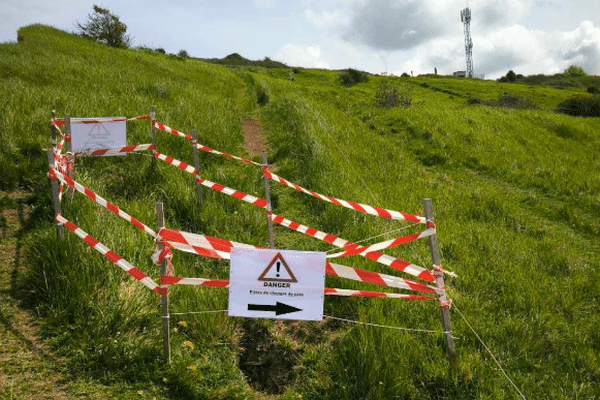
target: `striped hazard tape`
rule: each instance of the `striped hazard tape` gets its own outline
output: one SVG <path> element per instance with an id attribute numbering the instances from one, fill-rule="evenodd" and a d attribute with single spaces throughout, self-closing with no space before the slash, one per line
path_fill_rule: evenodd
<path id="1" fill-rule="evenodd" d="M 327 262 L 326 265 L 326 275 L 331 276 L 344 278 L 352 280 L 401 289 L 409 290 L 424 293 L 435 294 L 439 292 L 439 289 L 435 287 L 415 281 L 380 273 L 353 268 L 333 263 Z"/>
<path id="2" fill-rule="evenodd" d="M 118 118 L 102 120 L 89 119 L 79 120 L 72 120 L 71 123 L 74 124 L 94 124 L 103 123 L 118 122 L 138 120 L 146 120 L 152 118 L 149 116 L 137 116 L 139 117 L 127 118 Z M 65 120 L 53 119 L 53 125 L 58 126 L 65 126 Z"/>
<path id="3" fill-rule="evenodd" d="M 436 232 L 436 228 L 429 228 L 424 231 L 410 235 L 400 237 L 386 241 L 367 246 L 364 246 L 342 252 L 329 255 L 329 257 L 333 258 L 338 257 L 344 257 L 354 255 L 365 255 L 370 252 L 377 251 L 390 248 L 406 243 L 427 237 L 434 235 Z"/>
<path id="4" fill-rule="evenodd" d="M 421 223 L 426 223 L 425 217 L 422 217 L 391 210 L 381 208 L 353 202 L 338 199 L 313 192 L 288 181 L 271 172 L 265 167 L 263 169 L 263 173 L 267 178 L 275 181 L 304 193 L 308 194 L 319 199 L 363 213 L 394 220 L 403 220 Z"/>
<path id="5" fill-rule="evenodd" d="M 57 223 L 63 225 L 72 232 L 82 239 L 86 243 L 122 269 L 152 291 L 161 295 L 167 294 L 167 289 L 159 286 L 149 277 L 121 257 L 81 229 L 74 224 L 58 214 L 56 218 Z"/>
<path id="6" fill-rule="evenodd" d="M 220 155 L 229 158 L 244 162 L 244 163 L 248 164 L 252 164 L 258 166 L 262 166 L 262 164 L 243 158 L 235 156 L 215 150 L 201 144 L 197 143 L 196 142 L 196 146 L 198 150 L 204 151 L 210 153 Z"/>
<path id="7" fill-rule="evenodd" d="M 364 254 L 363 256 L 369 259 L 406 273 L 410 274 L 419 278 L 434 283 L 435 279 L 431 272 L 419 266 L 410 263 L 376 251 L 372 251 Z M 284 218 L 278 215 L 273 214 L 272 219 L 274 222 L 307 235 L 345 249 L 353 249 L 360 246 L 359 245 L 309 227 Z"/>
<path id="8" fill-rule="evenodd" d="M 260 249 L 260 247 L 192 233 L 174 230 L 166 228 L 162 228 L 158 233 L 157 237 L 157 241 L 165 241 L 170 246 L 181 251 L 218 259 L 230 259 L 230 255 L 232 248 L 251 248 Z M 344 278 L 361 282 L 396 288 L 433 294 L 438 292 L 437 288 L 418 282 L 394 276 L 349 267 L 327 262 L 326 265 L 326 274 L 330 276 Z"/>
<path id="9" fill-rule="evenodd" d="M 80 152 L 72 153 L 76 156 L 93 156 L 112 155 L 129 153 L 134 152 L 148 151 L 152 151 L 157 148 L 152 144 L 141 144 L 139 145 L 130 145 L 115 149 L 100 149 L 88 152 Z"/>
<path id="10" fill-rule="evenodd" d="M 413 300 L 435 300 L 435 298 L 427 296 L 380 292 L 357 290 L 334 288 L 324 288 L 324 294 L 328 295 L 356 297 L 380 297 Z M 201 278 L 188 278 L 164 276 L 161 279 L 161 285 L 188 285 L 195 286 L 216 287 L 229 288 L 229 280 L 217 280 Z"/>
<path id="11" fill-rule="evenodd" d="M 355 290 L 332 288 L 325 288 L 324 293 L 326 295 L 346 296 L 355 297 L 370 297 L 368 298 L 376 297 L 395 298 L 399 299 L 412 300 L 424 300 L 428 301 L 437 300 L 433 297 L 416 295 L 412 295 L 395 293 L 375 292 L 369 291 Z"/>
<path id="12" fill-rule="evenodd" d="M 157 158 L 169 164 L 173 165 L 182 170 L 189 173 L 197 176 L 198 174 L 197 170 L 192 166 L 185 163 L 179 160 L 173 158 L 169 156 L 154 151 L 153 155 Z"/>
<path id="13" fill-rule="evenodd" d="M 158 129 L 177 136 L 183 137 L 189 140 L 193 140 L 192 139 L 191 135 L 184 133 L 180 132 L 161 123 L 159 123 L 155 121 L 153 121 L 155 127 Z"/>
<path id="14" fill-rule="evenodd" d="M 54 168 L 50 168 L 50 176 L 55 178 L 75 190 L 83 194 L 89 198 L 130 223 L 153 237 L 156 237 L 156 232 L 141 222 L 120 209 L 116 206 L 82 185 L 68 177 L 64 175 Z"/>
<path id="15" fill-rule="evenodd" d="M 181 161 L 154 151 L 154 156 L 159 159 L 177 167 L 180 169 L 196 176 L 197 182 L 211 189 L 233 197 L 262 208 L 266 208 L 267 204 L 266 200 L 258 198 L 248 194 L 205 179 L 200 178 L 196 169 L 193 167 Z"/>
<path id="16" fill-rule="evenodd" d="M 259 247 L 235 242 L 217 238 L 164 228 L 159 230 L 157 237 L 157 241 L 164 240 L 168 244 L 174 248 L 184 252 L 193 253 L 203 256 L 219 259 L 230 259 L 230 253 L 232 248 L 252 248 L 259 249 Z"/>

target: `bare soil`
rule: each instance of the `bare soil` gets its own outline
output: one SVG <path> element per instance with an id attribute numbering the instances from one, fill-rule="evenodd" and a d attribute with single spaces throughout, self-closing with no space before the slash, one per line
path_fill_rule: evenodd
<path id="1" fill-rule="evenodd" d="M 242 119 L 242 131 L 244 135 L 245 145 L 246 150 L 251 157 L 260 157 L 263 153 L 267 151 L 266 136 L 263 128 L 259 121 L 252 119 Z"/>
<path id="2" fill-rule="evenodd" d="M 40 321 L 29 311 L 22 306 L 25 289 L 22 284 L 24 269 L 22 249 L 22 239 L 25 225 L 28 215 L 28 207 L 25 201 L 28 194 L 19 190 L 9 193 L 0 192 L 1 205 L 0 210 L 0 341 L 0 397 L 10 399 L 67 399 L 74 398 L 63 391 L 68 378 L 59 372 L 60 365 L 64 365 L 43 342 L 40 332 Z"/>

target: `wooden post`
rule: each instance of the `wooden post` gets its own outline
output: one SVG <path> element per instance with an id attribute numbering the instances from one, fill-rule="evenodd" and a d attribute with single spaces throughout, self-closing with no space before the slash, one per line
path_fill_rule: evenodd
<path id="1" fill-rule="evenodd" d="M 61 214 L 61 208 L 59 190 L 58 181 L 51 181 L 53 201 L 54 205 L 55 215 Z M 47 152 L 48 163 L 49 167 L 54 165 L 55 162 L 54 157 L 54 150 L 50 148 Z M 62 225 L 57 223 L 56 224 L 56 233 L 58 239 L 62 239 L 63 235 L 62 230 Z"/>
<path id="2" fill-rule="evenodd" d="M 153 144 L 155 148 L 156 146 L 156 141 L 155 118 L 155 106 L 151 106 L 150 117 L 151 115 L 151 130 L 152 146 Z"/>
<path id="3" fill-rule="evenodd" d="M 72 151 L 72 145 L 71 140 L 72 142 L 71 131 L 71 123 L 70 116 L 69 114 L 65 114 L 64 120 L 65 124 L 65 150 L 67 153 Z"/>
<path id="4" fill-rule="evenodd" d="M 56 141 L 57 133 L 56 126 L 55 128 L 53 121 L 50 127 L 51 131 L 51 144 L 52 150 L 55 150 L 56 146 Z M 52 110 L 51 113 L 51 120 L 54 121 L 55 117 L 55 110 Z"/>
<path id="5" fill-rule="evenodd" d="M 161 296 L 161 305 L 162 327 L 163 345 L 165 357 L 169 365 L 171 361 L 170 334 L 170 326 L 169 303 L 168 292 Z M 164 220 L 163 203 L 157 203 L 156 206 L 158 229 L 164 227 Z M 160 267 L 160 275 L 161 277 L 166 275 L 167 261 L 164 261 Z M 159 245 L 159 250 L 162 250 L 162 245 Z M 161 285 L 161 288 L 166 288 L 166 285 Z"/>
<path id="6" fill-rule="evenodd" d="M 442 294 L 438 294 L 438 299 L 440 303 L 441 318 L 443 327 L 445 334 L 449 361 L 453 372 L 457 371 L 456 357 L 454 343 L 451 328 L 448 301 L 445 290 L 444 279 L 440 264 L 441 264 L 436 235 L 429 236 L 429 245 L 431 253 L 433 266 L 434 266 L 435 282 L 437 287 L 442 290 Z M 427 228 L 434 226 L 433 222 L 434 222 L 431 199 L 424 199 L 424 209 L 427 226 Z"/>
<path id="7" fill-rule="evenodd" d="M 269 179 L 264 175 L 265 189 L 265 194 L 267 205 L 267 218 L 268 222 L 269 244 L 269 248 L 275 248 L 274 243 L 273 231 L 272 216 L 272 210 L 270 194 Z M 268 168 L 267 158 L 267 154 L 263 151 L 262 156 L 263 170 Z"/>
<path id="8" fill-rule="evenodd" d="M 192 143 L 192 149 L 194 162 L 194 166 L 199 175 L 199 162 L 197 144 L 197 137 L 196 132 L 193 128 L 191 131 Z M 200 212 L 203 206 L 202 191 L 201 185 L 196 178 L 196 191 L 197 197 L 200 207 Z"/>

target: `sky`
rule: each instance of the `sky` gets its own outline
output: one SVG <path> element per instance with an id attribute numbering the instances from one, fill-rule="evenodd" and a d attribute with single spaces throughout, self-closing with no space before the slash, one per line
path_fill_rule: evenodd
<path id="1" fill-rule="evenodd" d="M 597 0 L 169 0 L 97 0 L 0 0 L 0 42 L 16 42 L 18 28 L 36 23 L 52 26 L 70 32 L 76 31 L 78 22 L 85 23 L 95 4 L 108 9 L 125 23 L 133 45 L 165 49 L 168 54 L 185 50 L 191 57 L 208 58 L 222 58 L 232 53 L 238 53 L 248 59 L 261 60 L 266 57 L 297 67 L 337 69 L 354 68 L 369 72 L 399 75 L 404 72 L 415 75 L 431 73 L 447 74 L 466 69 L 464 26 L 459 12 L 468 6 L 472 15 L 470 27 L 473 45 L 472 56 L 475 76 L 495 80 L 510 71 L 525 75 L 560 73 L 570 65 L 579 65 L 589 74 L 600 75 L 600 5 Z"/>

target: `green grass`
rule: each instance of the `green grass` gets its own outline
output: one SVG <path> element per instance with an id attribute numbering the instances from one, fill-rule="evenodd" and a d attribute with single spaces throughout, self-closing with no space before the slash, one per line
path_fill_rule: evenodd
<path id="1" fill-rule="evenodd" d="M 519 396 L 467 325 L 468 320 L 527 398 L 591 399 L 599 396 L 600 372 L 599 297 L 600 165 L 594 156 L 600 143 L 597 119 L 571 117 L 553 112 L 561 102 L 586 89 L 578 86 L 565 89 L 429 76 L 403 78 L 374 76 L 350 88 L 342 87 L 336 71 L 300 70 L 290 82 L 289 70 L 222 66 L 150 52 L 110 48 L 37 24 L 19 30 L 20 43 L 0 44 L 1 157 L 1 189 L 30 189 L 33 209 L 25 239 L 31 302 L 45 319 L 44 330 L 48 341 L 67 361 L 68 372 L 116 388 L 126 385 L 148 385 L 159 398 L 391 399 L 478 399 L 515 398 Z M 276 396 L 254 391 L 245 380 L 238 359 L 244 338 L 262 331 L 222 313 L 182 315 L 178 313 L 226 309 L 227 290 L 177 287 L 171 289 L 173 365 L 163 363 L 158 298 L 67 231 L 62 242 L 55 241 L 52 204 L 43 151 L 50 144 L 49 115 L 55 108 L 59 117 L 134 116 L 147 114 L 151 105 L 157 106 L 157 120 L 183 132 L 196 128 L 201 144 L 233 154 L 244 155 L 241 118 L 259 118 L 267 131 L 270 161 L 281 176 L 316 192 L 375 206 L 422 215 L 422 198 L 432 198 L 443 265 L 460 277 L 446 280 L 449 295 L 458 309 L 450 309 L 459 365 L 455 376 L 450 375 L 443 335 L 346 324 L 332 319 L 321 323 L 255 321 L 265 328 L 272 347 L 293 354 L 289 382 Z M 166 227 L 267 247 L 266 217 L 261 210 L 205 188 L 202 208 L 196 201 L 193 178 L 144 154 L 122 157 L 77 159 L 76 179 L 151 227 L 156 227 L 155 202 L 164 202 Z M 355 242 L 406 226 L 341 209 L 271 183 L 275 213 Z M 155 245 L 146 235 L 78 194 L 64 199 L 64 215 L 157 281 L 158 269 L 149 261 Z M 367 322 L 440 332 L 439 309 L 435 303 L 327 297 L 325 314 Z M 264 190 L 260 170 L 209 154 L 202 154 L 200 174 L 207 179 L 262 197 Z M 227 279 L 229 263 L 176 253 L 173 260 L 177 275 Z M 279 249 L 328 250 L 328 245 L 278 226 L 274 238 Z M 411 107 L 385 109 L 377 105 L 374 94 L 386 78 L 412 99 Z M 191 163 L 191 150 L 186 140 L 158 131 L 158 150 Z M 432 265 L 428 247 L 422 240 L 386 252 L 425 267 Z M 151 130 L 147 121 L 128 122 L 128 143 L 149 143 Z M 496 106 L 506 92 L 536 107 L 517 109 Z M 393 274 L 389 269 L 353 256 L 341 264 Z M 374 290 L 378 288 L 327 277 L 327 286 Z"/>

